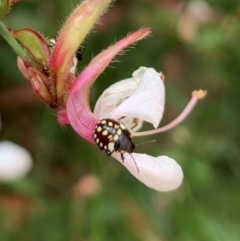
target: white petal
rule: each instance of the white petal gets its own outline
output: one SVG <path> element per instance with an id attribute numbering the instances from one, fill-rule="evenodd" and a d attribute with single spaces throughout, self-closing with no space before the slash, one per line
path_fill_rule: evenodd
<path id="1" fill-rule="evenodd" d="M 0 180 L 3 181 L 13 181 L 21 178 L 28 173 L 32 166 L 32 159 L 28 151 L 22 147 L 13 143 L 9 141 L 1 141 L 0 144 Z"/>
<path id="2" fill-rule="evenodd" d="M 152 68 L 141 67 L 133 73 L 133 78 L 128 79 L 118 82 L 107 89 L 102 94 L 97 102 L 94 112 L 100 119 L 107 117 L 115 119 L 118 119 L 124 116 L 134 117 L 152 123 L 155 128 L 158 126 L 162 117 L 164 109 L 165 95 L 165 91 L 163 82 L 161 78 L 161 74 L 157 72 Z"/>
<path id="3" fill-rule="evenodd" d="M 173 190 L 177 188 L 181 185 L 183 178 L 183 173 L 181 168 L 179 164 L 174 160 L 166 156 L 153 157 L 145 154 L 132 153 L 132 157 L 127 153 L 124 154 L 125 159 L 123 164 L 119 153 L 113 153 L 112 156 L 122 163 L 131 173 L 133 175 L 147 186 L 160 191 L 169 191 Z M 133 157 L 139 169 L 139 173 L 132 158 Z"/>
<path id="4" fill-rule="evenodd" d="M 98 119 L 102 119 L 104 118 L 109 117 L 109 115 L 115 108 L 132 94 L 137 87 L 139 82 L 138 80 L 133 78 L 129 78 L 118 82 L 112 85 L 104 91 L 97 101 L 97 102 L 94 109 L 94 114 L 100 118 Z"/>

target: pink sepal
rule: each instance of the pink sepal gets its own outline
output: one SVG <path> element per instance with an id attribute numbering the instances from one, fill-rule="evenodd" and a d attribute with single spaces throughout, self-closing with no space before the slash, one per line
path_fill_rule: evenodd
<path id="1" fill-rule="evenodd" d="M 119 41 L 102 52 L 94 58 L 87 67 L 83 70 L 74 83 L 71 91 L 68 98 L 66 108 L 69 121 L 74 130 L 83 138 L 87 140 L 92 143 L 95 143 L 92 134 L 95 126 L 99 120 L 98 117 L 93 114 L 90 109 L 89 102 L 89 94 L 91 86 L 97 78 L 104 70 L 109 64 L 116 55 L 129 45 L 147 36 L 151 32 L 149 28 L 143 28 L 127 36 L 123 39 Z"/>

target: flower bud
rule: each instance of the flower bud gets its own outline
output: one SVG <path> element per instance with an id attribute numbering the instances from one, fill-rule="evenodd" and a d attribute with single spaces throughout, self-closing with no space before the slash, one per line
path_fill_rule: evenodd
<path id="1" fill-rule="evenodd" d="M 50 51 L 47 40 L 39 33 L 36 31 L 32 29 L 28 28 L 23 28 L 25 29 L 18 30 L 14 30 L 10 29 L 10 32 L 20 43 L 32 59 L 38 63 L 44 66 L 48 63 L 50 56 Z"/>
<path id="2" fill-rule="evenodd" d="M 0 16 L 1 18 L 5 16 L 9 11 L 11 3 L 11 1 L 9 0 L 0 0 Z"/>
<path id="3" fill-rule="evenodd" d="M 47 104 L 49 105 L 53 105 L 53 98 L 51 94 L 51 86 L 49 82 L 49 78 L 45 74 L 30 66 L 26 67 L 24 62 L 23 62 L 21 58 L 18 58 L 18 61 L 17 61 L 20 72 L 21 71 L 25 78 L 26 78 L 31 82 L 33 89 L 33 90 L 38 96 L 41 99 Z"/>

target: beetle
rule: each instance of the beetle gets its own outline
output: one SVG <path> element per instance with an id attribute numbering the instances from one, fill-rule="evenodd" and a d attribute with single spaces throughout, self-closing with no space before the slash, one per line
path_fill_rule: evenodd
<path id="1" fill-rule="evenodd" d="M 93 137 L 97 145 L 99 146 L 100 150 L 104 150 L 107 155 L 109 156 L 114 152 L 119 152 L 121 155 L 122 162 L 124 162 L 124 153 L 129 153 L 134 161 L 138 171 L 139 173 L 139 170 L 135 161 L 131 154 L 134 150 L 135 149 L 135 145 L 132 140 L 132 136 L 130 132 L 124 124 L 115 120 L 108 118 L 99 121 L 95 126 L 95 127 L 93 131 Z"/>

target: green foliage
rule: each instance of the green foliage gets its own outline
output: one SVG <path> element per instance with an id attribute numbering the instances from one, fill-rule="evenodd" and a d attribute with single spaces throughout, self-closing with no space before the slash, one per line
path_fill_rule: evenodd
<path id="1" fill-rule="evenodd" d="M 138 0 L 134 1 L 118 0 L 102 18 L 101 22 L 86 40 L 86 48 L 79 70 L 89 63 L 91 58 L 117 39 L 144 26 L 151 27 L 153 34 L 116 59 L 121 61 L 111 65 L 93 86 L 91 94 L 92 106 L 105 88 L 117 81 L 131 76 L 132 72 L 141 66 L 149 66 L 163 72 L 166 78 L 166 109 L 162 124 L 169 122 L 181 112 L 191 95 L 191 91 L 199 88 L 208 90 L 208 97 L 200 102 L 185 122 L 175 129 L 157 136 L 157 142 L 151 145 L 141 146 L 137 151 L 156 155 L 167 155 L 177 160 L 183 168 L 185 179 L 183 185 L 176 191 L 169 193 L 159 193 L 144 186 L 128 173 L 122 165 L 98 150 L 97 146 L 90 145 L 78 137 L 70 127 L 60 127 L 56 121 L 56 114 L 41 103 L 32 92 L 30 84 L 19 73 L 11 50 L 1 38 L 0 43 L 0 111 L 3 125 L 0 138 L 12 140 L 29 149 L 34 157 L 34 166 L 32 172 L 21 182 L 0 185 L 0 240 L 7 241 L 42 241 L 46 240 L 55 241 L 67 240 L 80 241 L 132 240 L 137 241 L 150 240 L 187 241 L 240 241 L 240 203 L 239 181 L 240 159 L 240 136 L 239 132 L 240 114 L 239 110 L 240 76 L 240 38 L 239 1 L 208 1 L 210 10 L 209 15 L 203 13 L 202 20 L 190 19 L 183 21 L 183 16 L 188 16 L 187 5 L 192 1 L 185 1 L 180 12 L 176 1 L 158 1 Z M 60 27 L 75 1 L 23 1 L 13 5 L 13 9 L 4 19 L 5 24 L 14 29 L 29 27 L 35 28 L 51 38 Z M 81 192 L 79 182 L 88 174 L 96 176 L 100 186 L 96 193 L 88 196 Z M 148 139 L 135 139 L 136 143 Z"/>

